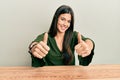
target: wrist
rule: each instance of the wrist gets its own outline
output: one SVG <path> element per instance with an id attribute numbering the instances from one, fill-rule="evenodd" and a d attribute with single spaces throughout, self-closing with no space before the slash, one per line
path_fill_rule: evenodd
<path id="1" fill-rule="evenodd" d="M 38 42 L 32 42 L 29 46 L 29 52 L 32 53 L 31 50 L 34 46 L 38 44 Z"/>

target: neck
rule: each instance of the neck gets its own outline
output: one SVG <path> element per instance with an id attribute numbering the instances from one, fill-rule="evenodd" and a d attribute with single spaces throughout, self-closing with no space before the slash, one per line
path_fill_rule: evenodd
<path id="1" fill-rule="evenodd" d="M 54 37 L 58 39 L 59 39 L 63 41 L 64 37 L 64 34 L 66 33 L 56 33 L 58 34 Z"/>

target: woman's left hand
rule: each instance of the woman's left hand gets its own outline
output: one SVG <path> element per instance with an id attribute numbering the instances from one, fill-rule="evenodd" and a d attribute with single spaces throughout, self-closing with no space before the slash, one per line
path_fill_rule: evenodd
<path id="1" fill-rule="evenodd" d="M 90 55 L 91 51 L 90 45 L 86 43 L 86 42 L 81 39 L 81 36 L 79 32 L 78 34 L 78 43 L 75 47 L 75 51 L 77 52 L 79 56 L 85 57 L 89 55 Z M 90 40 L 89 39 L 89 41 L 90 41 Z"/>

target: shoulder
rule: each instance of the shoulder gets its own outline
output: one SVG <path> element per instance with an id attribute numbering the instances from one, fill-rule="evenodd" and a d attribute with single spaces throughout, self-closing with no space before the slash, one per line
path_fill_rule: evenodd
<path id="1" fill-rule="evenodd" d="M 78 34 L 78 32 L 81 36 L 82 37 L 81 33 L 76 31 L 73 31 L 73 38 L 77 38 Z"/>
<path id="2" fill-rule="evenodd" d="M 82 40 L 86 41 L 84 40 L 89 39 L 87 38 L 80 33 L 81 32 L 74 31 L 73 34 L 73 38 L 78 39 L 77 36 L 78 38 L 78 32 L 81 36 Z"/>
<path id="3" fill-rule="evenodd" d="M 79 42 L 77 41 L 78 37 L 77 39 L 78 33 L 77 31 L 73 31 L 72 40 L 75 42 Z"/>
<path id="4" fill-rule="evenodd" d="M 34 41 L 37 42 L 41 41 L 41 39 L 42 41 L 45 33 L 46 32 L 39 34 Z"/>
<path id="5" fill-rule="evenodd" d="M 77 31 L 73 31 L 73 37 L 77 37 L 78 32 Z"/>

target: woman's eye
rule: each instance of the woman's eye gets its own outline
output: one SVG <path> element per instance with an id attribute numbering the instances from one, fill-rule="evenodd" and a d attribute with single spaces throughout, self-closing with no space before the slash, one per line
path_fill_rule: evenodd
<path id="1" fill-rule="evenodd" d="M 61 18 L 62 21 L 66 20 L 64 19 L 66 18 Z"/>
<path id="2" fill-rule="evenodd" d="M 68 21 L 69 24 L 71 21 Z"/>

